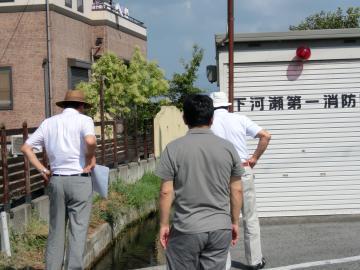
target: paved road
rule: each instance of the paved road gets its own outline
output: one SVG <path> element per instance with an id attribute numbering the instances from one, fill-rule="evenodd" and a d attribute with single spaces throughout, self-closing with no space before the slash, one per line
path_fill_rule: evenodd
<path id="1" fill-rule="evenodd" d="M 360 216 L 347 216 L 342 216 L 321 217 L 301 218 L 269 218 L 261 220 L 262 241 L 263 245 L 263 252 L 267 259 L 266 269 L 279 270 L 291 270 L 295 269 L 306 270 L 360 270 Z M 239 269 L 246 270 L 243 249 L 243 244 L 241 240 L 235 247 L 231 248 L 232 258 L 232 269 L 235 270 Z M 162 267 L 148 268 L 150 270 L 162 270 L 166 268 Z"/>

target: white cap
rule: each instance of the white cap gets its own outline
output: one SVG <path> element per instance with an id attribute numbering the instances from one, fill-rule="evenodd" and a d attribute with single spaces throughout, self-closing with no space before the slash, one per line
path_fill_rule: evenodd
<path id="1" fill-rule="evenodd" d="M 228 97 L 226 93 L 222 92 L 214 92 L 209 94 L 210 98 L 213 100 L 213 104 L 214 108 L 219 107 L 225 107 L 230 105 L 232 104 L 228 102 Z"/>

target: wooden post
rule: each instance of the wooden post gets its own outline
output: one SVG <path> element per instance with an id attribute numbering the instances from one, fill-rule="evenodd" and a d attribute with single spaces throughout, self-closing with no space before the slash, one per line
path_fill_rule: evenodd
<path id="1" fill-rule="evenodd" d="M 138 120 L 136 116 L 135 121 L 135 151 L 136 163 L 139 159 L 138 143 Z"/>
<path id="2" fill-rule="evenodd" d="M 23 154 L 24 162 L 24 172 L 25 190 L 25 199 L 26 203 L 31 203 L 31 189 L 30 176 L 29 161 L 25 154 L 24 156 Z M 28 130 L 27 123 L 28 122 L 24 121 L 22 126 L 23 132 L 23 143 L 24 141 L 24 144 L 28 137 Z"/>
<path id="3" fill-rule="evenodd" d="M 126 119 L 124 119 L 124 146 L 125 162 L 127 163 L 129 160 L 128 142 L 128 124 Z"/>
<path id="4" fill-rule="evenodd" d="M 105 133 L 104 106 L 104 78 L 101 78 L 100 87 L 100 112 L 101 130 L 101 164 L 104 165 L 105 165 Z"/>
<path id="5" fill-rule="evenodd" d="M 117 152 L 118 152 L 117 149 L 117 123 L 115 119 L 113 122 L 113 156 L 114 166 L 116 169 L 118 165 Z"/>
<path id="6" fill-rule="evenodd" d="M 155 126 L 154 123 L 154 119 L 152 119 L 151 124 L 151 135 L 152 139 L 151 137 L 152 145 L 152 153 L 154 156 L 155 158 L 155 140 L 154 136 L 155 132 L 154 130 Z"/>
<path id="7" fill-rule="evenodd" d="M 147 159 L 148 157 L 148 149 L 147 134 L 147 121 L 145 118 L 144 120 L 143 126 L 144 130 L 143 138 L 144 142 L 143 140 L 144 154 L 144 158 Z"/>
<path id="8" fill-rule="evenodd" d="M 7 147 L 6 142 L 7 144 L 6 137 L 6 130 L 4 125 L 2 125 L 1 128 L 0 132 L 1 138 L 0 143 L 1 141 L 1 154 L 2 160 L 1 158 L 3 173 L 2 172 L 3 182 L 3 200 L 4 210 L 8 212 L 10 211 L 10 199 L 8 171 L 7 154 Z"/>

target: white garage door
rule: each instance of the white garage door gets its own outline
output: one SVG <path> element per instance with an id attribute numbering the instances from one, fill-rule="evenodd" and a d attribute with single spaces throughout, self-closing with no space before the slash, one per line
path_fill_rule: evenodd
<path id="1" fill-rule="evenodd" d="M 288 216 L 311 215 L 344 214 L 360 213 L 360 60 L 328 61 L 310 61 L 303 64 L 294 62 L 282 62 L 258 64 L 245 64 L 235 65 L 234 84 L 234 110 L 247 115 L 272 134 L 271 144 L 256 168 L 256 185 L 259 216 Z M 257 141 L 253 140 L 249 142 L 249 149 L 254 149 Z"/>

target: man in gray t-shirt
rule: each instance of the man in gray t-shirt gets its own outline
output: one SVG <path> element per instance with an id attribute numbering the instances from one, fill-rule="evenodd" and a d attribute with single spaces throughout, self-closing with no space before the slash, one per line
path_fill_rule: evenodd
<path id="1" fill-rule="evenodd" d="M 168 269 L 185 270 L 198 269 L 224 269 L 230 241 L 234 245 L 238 239 L 238 229 L 239 217 L 242 201 L 242 193 L 241 176 L 243 172 L 240 159 L 233 145 L 229 142 L 214 135 L 210 129 L 213 116 L 213 103 L 209 97 L 202 95 L 191 95 L 184 101 L 184 120 L 190 129 L 185 136 L 170 143 L 162 153 L 160 162 L 156 170 L 156 174 L 163 179 L 160 194 L 160 240 L 162 245 L 166 250 L 167 265 Z M 174 214 L 171 231 L 169 225 L 170 210 L 174 195 Z"/>

